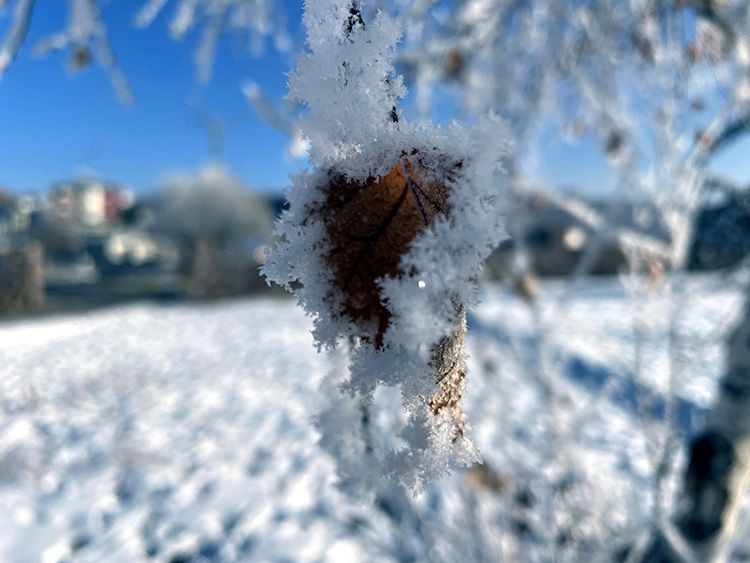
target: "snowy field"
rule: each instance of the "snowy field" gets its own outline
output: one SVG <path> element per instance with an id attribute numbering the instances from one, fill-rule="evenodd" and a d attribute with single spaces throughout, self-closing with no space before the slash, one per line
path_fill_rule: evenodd
<path id="1" fill-rule="evenodd" d="M 586 283 L 566 300 L 560 312 L 554 310 L 564 291 L 553 284 L 544 287 L 538 316 L 525 302 L 499 290 L 484 290 L 480 307 L 470 315 L 470 369 L 466 411 L 489 471 L 458 471 L 415 498 L 397 489 L 381 492 L 374 501 L 353 499 L 336 489 L 335 463 L 318 448 L 311 418 L 326 404 L 318 389 L 330 360 L 313 349 L 309 322 L 291 300 L 251 299 L 214 304 L 132 305 L 84 314 L 0 323 L 0 562 L 113 561 L 482 561 L 573 560 L 585 553 L 593 560 L 609 560 L 616 544 L 640 533 L 653 501 L 650 460 L 671 412 L 683 434 L 701 426 L 723 364 L 721 338 L 739 309 L 738 293 L 704 288 L 710 281 L 694 282 L 685 305 L 681 305 L 670 379 L 668 338 L 669 300 L 646 298 L 636 311 L 615 282 Z"/>

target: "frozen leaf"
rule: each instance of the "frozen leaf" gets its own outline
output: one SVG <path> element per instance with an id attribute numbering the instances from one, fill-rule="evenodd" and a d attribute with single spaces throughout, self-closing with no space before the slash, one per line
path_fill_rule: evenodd
<path id="1" fill-rule="evenodd" d="M 282 51 L 290 50 L 291 42 L 285 27 L 282 3 L 271 0 L 175 0 L 176 8 L 169 24 L 170 34 L 175 40 L 181 39 L 193 31 L 200 30 L 200 37 L 195 55 L 195 61 L 198 72 L 199 79 L 204 82 L 208 81 L 211 75 L 220 36 L 228 32 L 233 32 L 240 38 L 248 43 L 249 49 L 254 56 L 261 56 L 266 38 L 273 37 L 276 48 Z M 143 4 L 135 18 L 135 24 L 139 27 L 147 27 L 152 24 L 170 0 L 149 0 Z"/>
<path id="2" fill-rule="evenodd" d="M 348 0 L 310 0 L 304 8 L 309 52 L 302 56 L 290 82 L 290 95 L 308 108 L 298 125 L 309 142 L 313 169 L 298 175 L 288 193 L 289 207 L 277 225 L 278 247 L 263 267 L 264 275 L 294 292 L 314 322 L 314 338 L 319 348 L 339 348 L 349 358 L 345 368 L 332 373 L 326 389 L 332 403 L 318 419 L 322 446 L 337 458 L 341 483 L 361 492 L 377 487 L 384 478 L 419 492 L 425 482 L 449 473 L 453 465 L 474 463 L 478 455 L 470 439 L 461 404 L 466 375 L 464 344 L 466 331 L 465 310 L 475 302 L 477 276 L 484 259 L 503 237 L 500 161 L 507 148 L 506 126 L 492 114 L 470 133 L 454 125 L 448 133 L 438 127 L 413 125 L 400 117 L 396 103 L 406 92 L 392 65 L 393 51 L 400 35 L 400 24 L 381 13 L 366 23 Z M 385 387 L 398 390 L 402 401 L 396 406 L 398 425 L 378 431 L 372 422 L 377 416 L 376 391 Z"/>
<path id="3" fill-rule="evenodd" d="M 395 166 L 382 178 L 371 177 L 364 181 L 347 180 L 345 176 L 332 170 L 329 174 L 329 181 L 323 189 L 325 195 L 321 204 L 310 210 L 310 214 L 320 219 L 324 223 L 328 240 L 328 251 L 325 258 L 333 272 L 333 284 L 344 296 L 342 313 L 366 328 L 360 336 L 374 342 L 380 349 L 390 315 L 380 296 L 379 280 L 384 277 L 400 277 L 403 273 L 400 268 L 401 258 L 408 252 L 411 242 L 440 215 L 447 216 L 449 212 L 448 189 L 441 177 L 448 179 L 454 175 L 450 166 L 427 179 L 426 164 L 418 149 L 412 149 L 408 154 L 404 152 Z M 455 162 L 451 168 L 460 169 L 460 162 Z"/>

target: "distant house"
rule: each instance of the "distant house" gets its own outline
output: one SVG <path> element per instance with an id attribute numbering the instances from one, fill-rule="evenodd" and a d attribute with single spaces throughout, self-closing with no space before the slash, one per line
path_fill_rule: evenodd
<path id="1" fill-rule="evenodd" d="M 103 237 L 92 241 L 87 247 L 87 252 L 92 256 L 100 273 L 106 277 L 160 270 L 165 271 L 177 271 L 179 263 L 179 249 L 176 242 L 166 237 L 160 236 L 138 228 L 117 228 Z"/>
<path id="2" fill-rule="evenodd" d="M 59 182 L 53 185 L 50 192 L 51 209 L 59 218 L 72 221 L 86 228 L 97 228 L 109 223 L 118 222 L 124 210 L 129 204 L 131 198 L 123 190 L 96 180 L 85 180 L 79 180 Z"/>
<path id="3" fill-rule="evenodd" d="M 70 220 L 89 227 L 101 225 L 105 220 L 105 204 L 104 187 L 96 182 L 62 182 L 53 186 L 50 196 L 54 213 L 60 218 Z"/>

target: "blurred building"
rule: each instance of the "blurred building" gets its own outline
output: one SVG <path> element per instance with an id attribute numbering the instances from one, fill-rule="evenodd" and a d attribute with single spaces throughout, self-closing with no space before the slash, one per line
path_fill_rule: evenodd
<path id="1" fill-rule="evenodd" d="M 119 221 L 123 210 L 131 204 L 132 198 L 126 191 L 114 186 L 105 184 L 98 180 L 83 179 L 72 181 L 59 182 L 52 186 L 49 196 L 51 209 L 57 217 L 68 220 L 84 228 L 96 228 Z"/>
<path id="2" fill-rule="evenodd" d="M 543 194 L 515 196 L 514 211 L 508 218 L 509 239 L 505 240 L 487 261 L 488 273 L 494 277 L 503 278 L 512 277 L 516 268 L 514 262 L 521 254 L 527 262 L 526 267 L 535 274 L 541 276 L 567 276 L 574 271 L 586 251 L 593 245 L 594 253 L 586 273 L 592 275 L 614 275 L 627 265 L 626 255 L 619 241 L 613 234 L 615 229 L 623 229 L 666 244 L 669 240 L 668 230 L 660 223 L 655 209 L 645 203 L 624 201 L 609 201 L 587 200 L 573 196 L 554 197 Z M 606 225 L 601 230 L 594 227 L 597 223 Z M 593 214 L 595 218 L 586 217 L 586 213 Z"/>

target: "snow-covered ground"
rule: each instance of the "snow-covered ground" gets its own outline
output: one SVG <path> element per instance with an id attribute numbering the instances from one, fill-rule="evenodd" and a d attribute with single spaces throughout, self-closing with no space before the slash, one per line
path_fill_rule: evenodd
<path id="1" fill-rule="evenodd" d="M 543 287 L 538 318 L 524 301 L 499 290 L 485 289 L 482 304 L 470 317 L 470 375 L 465 408 L 491 474 L 461 471 L 431 486 L 418 498 L 397 489 L 381 492 L 374 501 L 353 499 L 336 489 L 335 463 L 319 449 L 311 419 L 326 403 L 318 389 L 330 360 L 313 349 L 309 322 L 291 300 L 251 299 L 206 305 L 132 305 L 82 314 L 0 323 L 0 562 L 36 561 L 414 561 L 573 560 L 584 551 L 606 560 L 616 543 L 638 533 L 653 500 L 649 451 L 658 451 L 669 403 L 668 299 L 645 299 L 637 312 L 614 282 L 595 282 L 575 290 L 560 313 L 553 308 L 565 291 L 553 284 Z M 696 283 L 684 304 L 672 349 L 676 414 L 682 433 L 700 426 L 722 368 L 721 338 L 739 308 L 738 292 L 706 290 Z"/>

